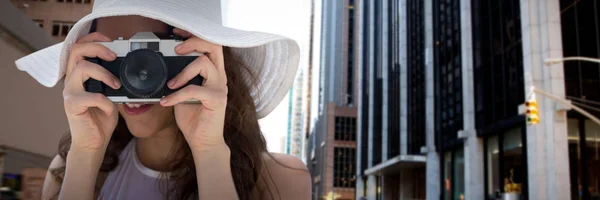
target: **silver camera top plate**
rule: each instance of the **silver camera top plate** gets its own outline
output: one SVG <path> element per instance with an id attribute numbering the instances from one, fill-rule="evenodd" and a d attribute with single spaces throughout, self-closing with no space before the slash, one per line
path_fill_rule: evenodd
<path id="1" fill-rule="evenodd" d="M 154 51 L 162 53 L 164 57 L 175 56 L 199 56 L 204 53 L 194 52 L 184 55 L 179 55 L 175 52 L 174 48 L 183 42 L 183 41 L 171 39 L 160 40 L 156 35 L 151 32 L 138 32 L 128 40 L 124 40 L 120 38 L 111 42 L 97 42 L 100 44 L 105 46 L 117 54 L 117 57 L 124 57 L 130 52 L 141 48 L 154 50 Z"/>

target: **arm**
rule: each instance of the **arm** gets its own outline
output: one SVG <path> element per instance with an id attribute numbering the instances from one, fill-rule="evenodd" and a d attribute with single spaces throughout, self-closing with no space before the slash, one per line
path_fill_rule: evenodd
<path id="1" fill-rule="evenodd" d="M 207 150 L 199 151 L 201 150 L 192 150 L 196 171 L 199 199 L 238 199 L 238 197 L 231 173 L 230 160 L 230 148 L 224 144 L 223 145 Z"/>
<path id="2" fill-rule="evenodd" d="M 95 196 L 94 193 L 96 181 L 98 176 L 98 172 L 102 162 L 104 154 L 104 151 L 94 151 L 80 150 L 72 148 L 67 156 L 65 176 L 63 182 L 60 192 L 59 199 L 91 199 Z"/>

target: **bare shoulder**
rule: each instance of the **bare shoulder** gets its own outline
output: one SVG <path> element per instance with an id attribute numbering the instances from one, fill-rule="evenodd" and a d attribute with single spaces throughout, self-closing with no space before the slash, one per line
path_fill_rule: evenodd
<path id="1" fill-rule="evenodd" d="M 268 166 L 270 167 L 277 168 L 282 168 L 282 170 L 294 170 L 298 171 L 298 170 L 306 172 L 306 175 L 309 175 L 308 170 L 305 164 L 298 158 L 294 156 L 286 154 L 276 153 L 263 153 L 263 158 Z"/>
<path id="2" fill-rule="evenodd" d="M 263 156 L 266 172 L 261 174 L 269 184 L 269 191 L 271 194 L 281 197 L 276 199 L 310 199 L 311 193 L 311 183 L 310 174 L 305 164 L 297 157 L 285 154 L 275 153 L 263 153 L 262 158 Z"/>

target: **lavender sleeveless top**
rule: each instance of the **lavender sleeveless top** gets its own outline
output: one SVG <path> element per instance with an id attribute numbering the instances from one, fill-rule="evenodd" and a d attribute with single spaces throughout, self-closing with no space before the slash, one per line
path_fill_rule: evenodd
<path id="1" fill-rule="evenodd" d="M 109 173 L 107 178 L 99 194 L 98 199 L 109 200 L 129 199 L 158 200 L 162 200 L 166 198 L 164 192 L 169 181 L 165 178 L 159 177 L 159 172 L 148 168 L 142 165 L 138 158 L 135 149 L 137 139 L 133 138 L 120 154 L 119 159 L 119 165 Z"/>

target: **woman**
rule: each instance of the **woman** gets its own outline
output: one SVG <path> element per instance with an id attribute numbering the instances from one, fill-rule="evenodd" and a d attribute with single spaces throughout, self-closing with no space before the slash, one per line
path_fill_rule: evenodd
<path id="1" fill-rule="evenodd" d="M 110 13 L 103 17 L 94 17 L 91 33 L 81 37 L 68 35 L 66 41 L 77 38 L 76 43 L 68 46 L 65 62 L 64 103 L 70 131 L 60 142 L 59 153 L 51 163 L 44 185 L 43 198 L 78 199 L 256 199 L 310 199 L 310 177 L 303 163 L 296 158 L 286 155 L 268 153 L 257 121 L 259 117 L 256 96 L 252 94 L 265 75 L 249 65 L 243 56 L 256 55 L 249 53 L 240 55 L 239 51 L 209 42 L 185 30 L 177 28 L 173 29 L 163 21 L 137 15 L 116 16 Z M 107 86 L 117 89 L 122 85 L 119 79 L 99 65 L 86 61 L 84 57 L 95 57 L 108 61 L 116 60 L 116 54 L 104 46 L 94 42 L 109 42 L 121 37 L 126 39 L 141 31 L 164 35 L 174 34 L 187 39 L 174 49 L 177 54 L 184 55 L 195 51 L 205 53 L 191 63 L 179 74 L 167 83 L 169 88 L 180 90 L 161 99 L 159 104 L 114 104 L 104 95 L 86 92 L 82 83 L 91 78 L 104 82 Z M 105 7 L 127 8 L 128 1 L 95 0 L 94 12 L 99 12 Z M 182 86 L 198 74 L 206 79 L 202 86 Z M 187 104 L 182 102 L 191 99 L 199 100 L 201 104 Z M 261 88 L 265 90 L 289 90 L 289 83 L 287 88 Z M 71 32 L 78 32 L 82 26 L 76 24 Z M 276 97 L 271 100 L 277 104 L 280 98 Z M 157 5 L 169 1 L 156 1 Z M 270 112 L 262 110 L 261 115 Z M 209 39 L 213 36 L 204 36 Z"/>

